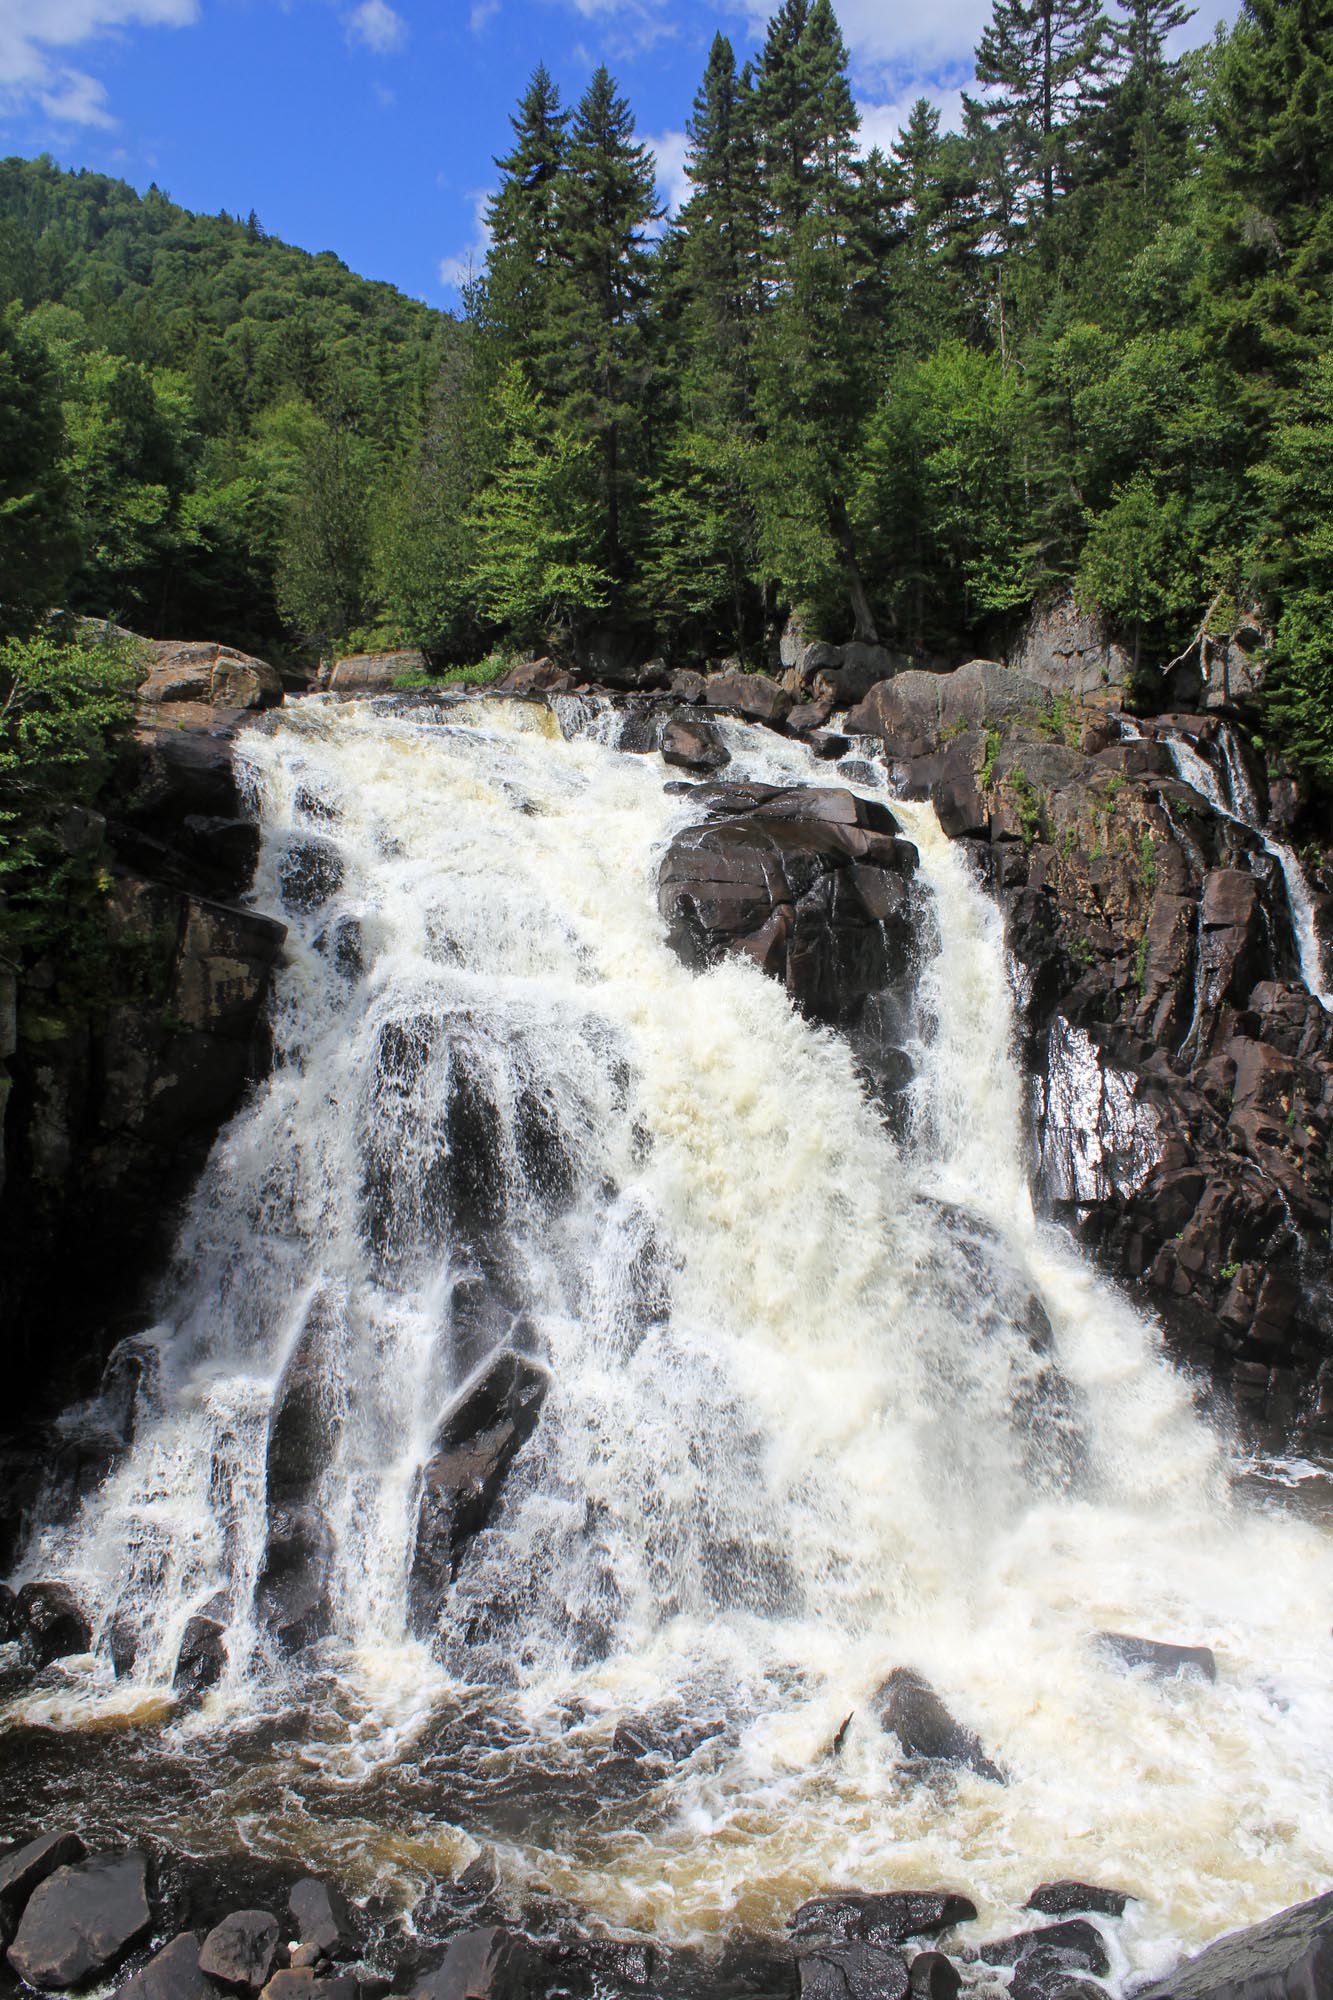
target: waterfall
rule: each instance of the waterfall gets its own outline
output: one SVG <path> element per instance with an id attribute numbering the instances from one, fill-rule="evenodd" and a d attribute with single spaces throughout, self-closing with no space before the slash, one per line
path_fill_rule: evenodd
<path id="1" fill-rule="evenodd" d="M 289 1815 L 293 1785 L 320 1788 L 322 1838 L 409 1904 L 424 1871 L 451 1872 L 463 1839 L 424 1780 L 444 1715 L 504 1715 L 499 1734 L 457 1738 L 455 1779 L 476 1775 L 468 1837 L 497 1839 L 506 1875 L 628 1928 L 699 1937 L 739 1920 L 779 1924 L 802 1895 L 830 1883 L 966 1886 L 992 1936 L 1042 1877 L 1073 1873 L 1135 1892 L 1119 1974 L 1164 1968 L 1178 1949 L 1324 1886 L 1333 1824 L 1315 1744 L 1328 1740 L 1327 1533 L 1236 1497 L 1228 1458 L 1147 1325 L 1032 1208 L 1002 921 L 926 804 L 892 804 L 918 851 L 926 899 L 905 1115 L 889 1119 L 845 1038 L 800 1019 L 777 984 L 736 960 L 694 974 L 667 949 L 654 895 L 661 854 L 700 803 L 655 754 L 616 748 L 623 717 L 607 704 L 562 696 L 548 706 L 490 698 L 423 706 L 308 699 L 241 740 L 264 840 L 253 897 L 292 926 L 272 1005 L 273 1071 L 221 1138 L 190 1204 L 148 1343 L 157 1357 L 130 1451 L 72 1521 L 42 1530 L 20 1574 L 67 1578 L 95 1621 L 94 1661 L 17 1712 L 68 1726 L 161 1703 L 188 1619 L 205 1610 L 228 1628 L 224 1680 L 174 1727 L 180 1756 L 292 1701 L 318 1700 L 322 1723 L 267 1780 Z M 540 1418 L 426 1639 L 412 1638 L 407 1595 L 421 1471 L 447 1401 L 500 1343 L 533 1356 L 550 1374 Z M 259 1612 L 278 1430 L 284 1481 L 324 1526 L 326 1629 L 306 1660 L 284 1660 Z M 501 1812 L 524 1770 L 574 1783 L 627 1712 L 656 1717 L 684 1748 L 644 1811 Z M 919 1783 L 899 1772 L 870 1700 L 897 1665 L 925 1672 L 1009 1776 Z M 863 753 L 831 769 L 794 741 L 725 721 L 729 779 L 842 785 L 888 800 L 884 768 Z M 1090 1642 L 1107 1627 L 1216 1647 L 1219 1685 L 1153 1684 L 1113 1669 Z M 209 1804 L 189 1821 L 197 1843 L 218 1838 L 211 1772 Z M 274 1423 L 280 1383 L 305 1385 Z M 260 1778 L 239 1789 L 251 1825 Z"/>
<path id="2" fill-rule="evenodd" d="M 1277 863 L 1283 877 L 1301 978 L 1308 991 L 1328 1010 L 1333 1012 L 1333 995 L 1316 926 L 1313 903 L 1301 862 L 1290 845 L 1267 833 L 1236 736 L 1228 724 L 1220 724 L 1217 738 L 1223 766 L 1220 772 L 1188 740 L 1173 733 L 1162 732 L 1178 776 L 1218 812 L 1258 836 L 1265 852 Z"/>

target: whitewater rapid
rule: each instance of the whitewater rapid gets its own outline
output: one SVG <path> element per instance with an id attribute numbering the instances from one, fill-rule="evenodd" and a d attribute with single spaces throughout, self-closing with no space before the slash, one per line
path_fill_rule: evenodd
<path id="1" fill-rule="evenodd" d="M 325 1327 L 326 1411 L 336 1446 L 320 1495 L 334 1538 L 334 1633 L 316 1652 L 341 1692 L 298 1759 L 310 1785 L 346 1795 L 314 1823 L 292 1805 L 290 1766 L 262 1841 L 319 1842 L 402 1906 L 494 1832 L 414 1805 L 373 1812 L 355 1787 L 412 1768 L 440 1710 L 480 1683 L 509 1719 L 502 1758 L 549 1773 L 604 1754 L 617 1717 L 642 1713 L 722 1726 L 628 1815 L 534 1816 L 495 1835 L 507 1886 L 556 1896 L 612 1925 L 683 1939 L 782 1920 L 802 1897 L 827 1886 L 963 1888 L 982 1912 L 964 1944 L 1013 1928 L 1038 1881 L 1068 1874 L 1131 1891 L 1114 1974 L 1164 1970 L 1182 1949 L 1325 1888 L 1333 1865 L 1328 1531 L 1236 1496 L 1229 1458 L 1145 1321 L 1034 1213 L 1003 921 L 926 805 L 892 804 L 919 855 L 927 899 L 905 1127 L 896 1138 L 844 1038 L 800 1019 L 777 984 L 735 960 L 698 975 L 668 950 L 656 904 L 656 870 L 673 833 L 700 810 L 658 755 L 617 749 L 622 716 L 607 704 L 560 696 L 549 706 L 485 698 L 439 707 L 311 699 L 240 739 L 264 839 L 252 896 L 292 927 L 272 1006 L 274 1070 L 222 1137 L 189 1208 L 152 1338 L 161 1374 L 132 1451 L 72 1523 L 37 1538 L 22 1574 L 66 1577 L 95 1616 L 97 1661 L 21 1712 L 55 1724 L 158 1712 L 191 1613 L 223 1605 L 231 1659 L 222 1685 L 170 1728 L 182 1755 L 283 1704 L 293 1683 L 252 1616 L 265 1539 L 264 1459 L 274 1393 L 317 1300 Z M 472 1545 L 431 1648 L 408 1637 L 407 1590 L 419 1477 L 442 1406 L 479 1357 L 458 1284 L 502 1254 L 504 1292 L 551 1372 L 552 1388 L 493 1525 Z M 897 1665 L 923 1671 L 1010 1777 L 905 1777 L 868 1701 Z M 802 745 L 728 721 L 729 779 L 842 785 L 887 800 L 884 769 L 862 754 L 822 767 Z M 481 1095 L 493 1152 L 466 1230 L 438 1190 L 448 1108 Z M 1117 1672 L 1089 1641 L 1108 1627 L 1216 1649 L 1217 1686 Z M 1053 1409 L 1021 1319 L 1031 1292 L 1048 1314 L 1065 1401 Z M 131 1677 L 112 1682 L 111 1635 L 131 1627 L 138 1647 Z M 252 1770 L 242 1783 L 252 1832 L 261 1819 Z"/>

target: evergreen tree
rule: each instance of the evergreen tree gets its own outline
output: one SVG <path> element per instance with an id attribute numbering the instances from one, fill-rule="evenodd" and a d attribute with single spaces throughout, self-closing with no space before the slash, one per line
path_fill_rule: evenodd
<path id="1" fill-rule="evenodd" d="M 538 65 L 511 121 L 517 143 L 508 155 L 495 160 L 503 179 L 485 212 L 490 241 L 479 313 L 483 325 L 503 342 L 506 352 L 543 376 L 547 352 L 550 291 L 559 257 L 558 186 L 567 151 L 569 113 L 561 107 L 559 92 L 543 63 Z"/>
<path id="2" fill-rule="evenodd" d="M 0 635 L 26 630 L 58 602 L 77 552 L 70 511 L 68 482 L 62 468 L 64 435 L 56 372 L 43 345 L 23 324 L 17 306 L 0 315 Z"/>
<path id="3" fill-rule="evenodd" d="M 635 446 L 643 428 L 652 375 L 647 329 L 651 259 L 646 230 L 663 214 L 656 201 L 656 167 L 646 147 L 634 141 L 634 117 L 605 67 L 600 67 L 577 108 L 564 172 L 559 179 L 556 219 L 560 260 L 559 278 L 552 295 L 550 373 L 560 400 L 560 414 L 578 439 L 595 439 L 601 455 L 601 523 L 596 548 L 588 551 L 613 578 L 626 574 L 626 504 L 636 469 Z"/>
<path id="4" fill-rule="evenodd" d="M 976 52 L 976 79 L 997 94 L 969 102 L 975 119 L 999 132 L 1018 172 L 1037 194 L 1045 218 L 1053 214 L 1057 189 L 1069 184 L 1071 149 L 1110 64 L 1113 48 L 1109 24 L 1097 0 L 996 0 Z"/>

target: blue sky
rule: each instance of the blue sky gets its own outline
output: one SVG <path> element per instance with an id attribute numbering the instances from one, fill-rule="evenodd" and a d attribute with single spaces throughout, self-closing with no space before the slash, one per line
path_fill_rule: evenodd
<path id="1" fill-rule="evenodd" d="M 655 148 L 665 198 L 681 193 L 684 127 L 714 31 L 722 26 L 743 55 L 758 47 L 767 8 L 751 0 L 304 0 L 0 0 L 0 154 L 50 152 L 60 163 L 116 174 L 143 190 L 153 181 L 187 208 L 258 215 L 267 230 L 312 251 L 332 249 L 354 269 L 440 306 L 456 306 L 458 277 L 485 254 L 479 213 L 496 177 L 492 159 L 510 143 L 508 117 L 535 63 L 545 59 L 568 102 L 576 101 L 596 63 L 607 61 L 635 110 L 639 134 Z M 925 93 L 951 118 L 991 0 L 843 0 L 840 9 L 867 141 L 889 145 L 915 96 Z M 1180 45 L 1199 42 L 1234 11 L 1234 0 L 1203 0 Z"/>

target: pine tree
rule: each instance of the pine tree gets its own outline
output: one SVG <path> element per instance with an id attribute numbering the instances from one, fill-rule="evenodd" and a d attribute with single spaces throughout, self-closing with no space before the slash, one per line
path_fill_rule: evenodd
<path id="1" fill-rule="evenodd" d="M 550 377 L 560 398 L 560 415 L 579 438 L 595 438 L 602 454 L 602 524 L 595 556 L 612 577 L 626 571 L 625 514 L 637 436 L 644 422 L 652 372 L 647 335 L 648 293 L 652 265 L 646 230 L 662 216 L 656 197 L 656 167 L 647 147 L 634 142 L 634 117 L 605 67 L 599 67 L 577 109 L 564 170 L 559 179 L 555 223 L 560 272 L 552 293 Z"/>
<path id="2" fill-rule="evenodd" d="M 1067 185 L 1073 140 L 1107 74 L 1113 50 L 1109 23 L 1097 0 L 994 0 L 992 19 L 983 33 L 976 52 L 976 76 L 998 94 L 968 102 L 976 119 L 1000 132 L 1015 166 L 1039 197 L 1042 213 L 1048 220 L 1054 211 L 1057 188 Z"/>
<path id="3" fill-rule="evenodd" d="M 749 87 L 742 88 L 730 42 L 719 32 L 714 38 L 707 67 L 687 127 L 690 148 L 685 168 L 694 190 L 676 223 L 681 246 L 680 277 L 685 296 L 687 356 L 693 386 L 704 388 L 707 399 L 739 417 L 749 402 L 747 357 L 755 278 L 753 267 L 758 241 L 757 212 L 758 190 L 746 128 L 751 111 Z"/>

